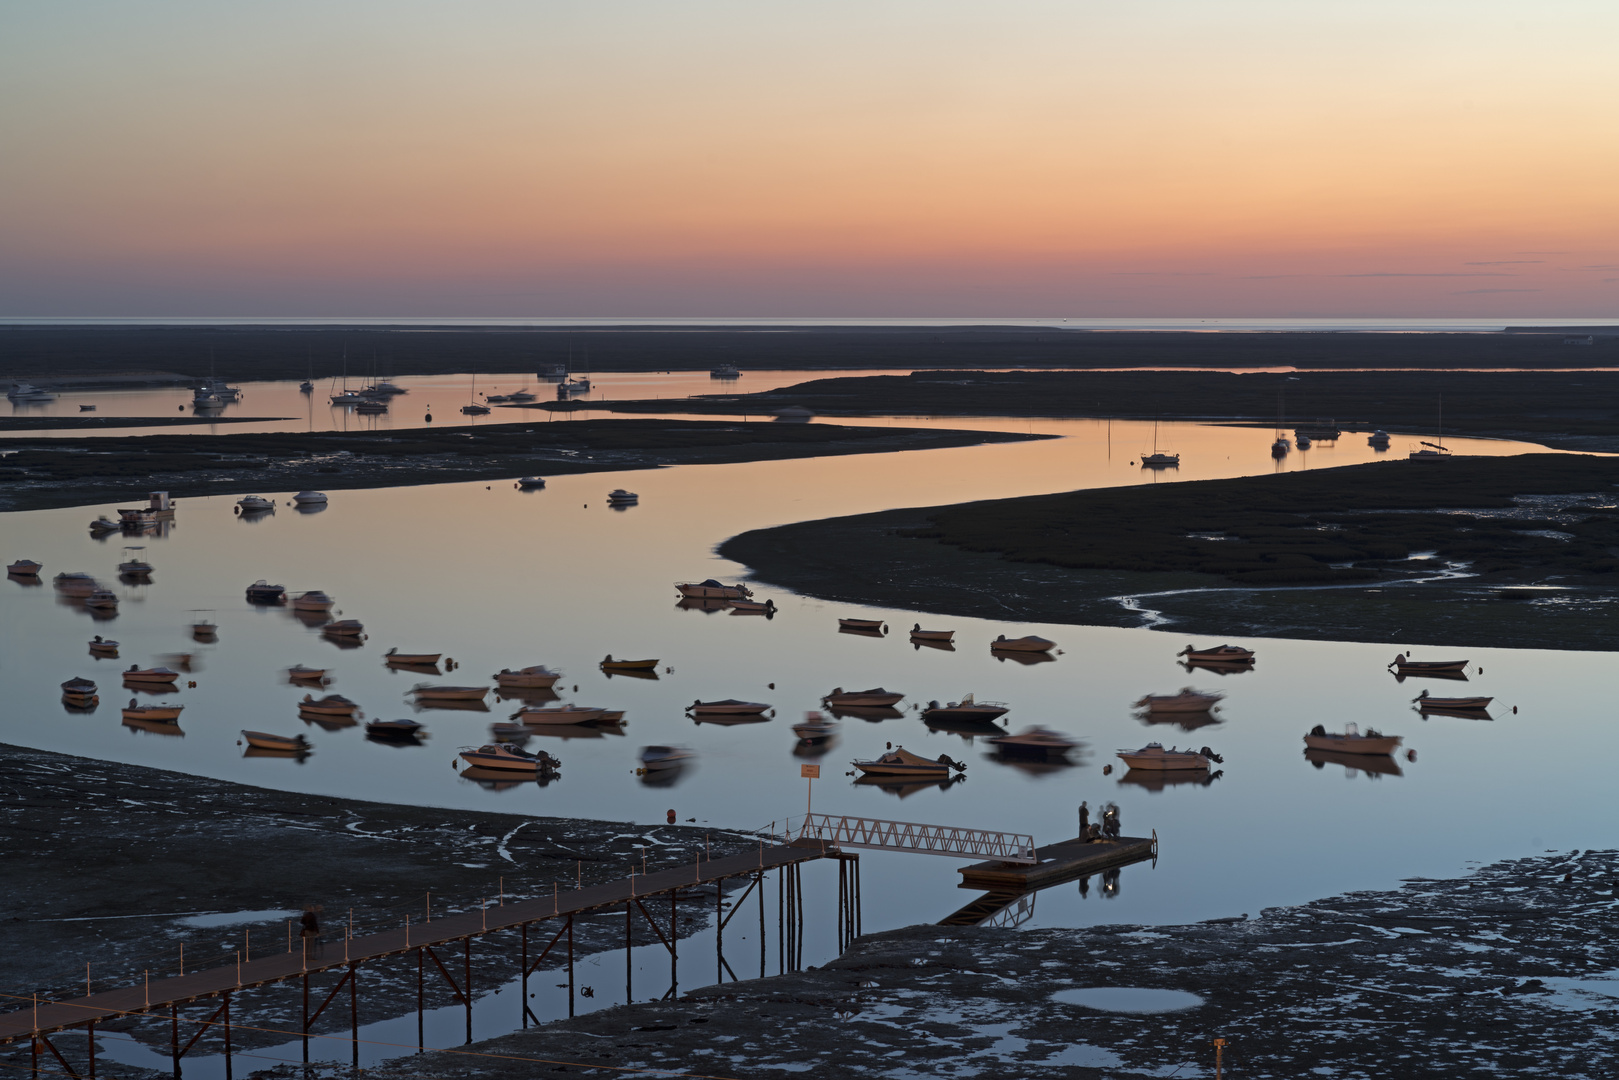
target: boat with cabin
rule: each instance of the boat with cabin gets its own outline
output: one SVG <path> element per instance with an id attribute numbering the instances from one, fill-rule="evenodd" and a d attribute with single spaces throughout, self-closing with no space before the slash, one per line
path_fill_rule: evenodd
<path id="1" fill-rule="evenodd" d="M 328 611 L 334 606 L 335 602 L 329 595 L 319 590 L 311 590 L 302 593 L 293 599 L 292 606 L 295 611 L 324 612 Z"/>
<path id="2" fill-rule="evenodd" d="M 1035 635 L 1029 635 L 1019 638 L 1011 639 L 999 634 L 990 646 L 992 651 L 1044 653 L 1055 649 L 1055 642 Z"/>
<path id="3" fill-rule="evenodd" d="M 969 693 L 958 702 L 951 702 L 942 706 L 936 701 L 930 701 L 922 713 L 922 719 L 927 722 L 944 721 L 986 722 L 998 719 L 1010 711 L 1006 703 L 987 701 L 979 702 Z"/>
<path id="4" fill-rule="evenodd" d="M 1152 742 L 1138 750 L 1117 752 L 1117 757 L 1125 763 L 1128 768 L 1152 771 L 1175 771 L 1208 770 L 1211 764 L 1223 761 L 1221 757 L 1204 747 L 1201 752 L 1181 751 L 1176 748 L 1166 750 L 1160 743 Z"/>
<path id="5" fill-rule="evenodd" d="M 1133 704 L 1134 708 L 1145 709 L 1150 713 L 1190 713 L 1211 711 L 1225 695 L 1219 692 L 1209 692 L 1197 691 L 1190 687 L 1184 687 L 1175 695 L 1145 695 Z"/>
<path id="6" fill-rule="evenodd" d="M 120 574 L 135 577 L 149 577 L 154 571 L 154 567 L 139 556 L 131 554 L 124 561 L 118 564 L 117 568 Z M 124 549 L 126 553 L 139 552 L 145 549 L 140 546 L 128 546 Z"/>
<path id="7" fill-rule="evenodd" d="M 1317 724 L 1304 738 L 1307 748 L 1313 750 L 1363 755 L 1392 755 L 1403 741 L 1402 736 L 1387 736 L 1369 727 L 1365 733 L 1360 733 L 1356 724 L 1348 723 L 1343 733 L 1328 733 L 1323 725 Z"/>
<path id="8" fill-rule="evenodd" d="M 329 501 L 327 495 L 323 492 L 311 490 L 305 490 L 294 494 L 292 501 L 299 506 L 324 505 Z"/>
<path id="9" fill-rule="evenodd" d="M 542 489 L 546 486 L 546 482 L 544 478 L 535 476 L 524 476 L 518 482 L 518 488 L 525 490 L 533 490 Z"/>
<path id="10" fill-rule="evenodd" d="M 245 589 L 245 597 L 249 602 L 257 604 L 281 604 L 286 602 L 286 591 L 284 586 L 270 584 L 264 579 L 259 579 Z"/>
<path id="11" fill-rule="evenodd" d="M 122 718 L 126 720 L 165 721 L 177 721 L 185 706 L 178 704 L 163 704 L 141 705 L 132 697 L 128 704 L 121 709 Z"/>
<path id="12" fill-rule="evenodd" d="M 118 597 L 111 591 L 105 588 L 98 588 L 85 597 L 83 602 L 86 607 L 101 610 L 115 610 L 119 603 Z"/>
<path id="13" fill-rule="evenodd" d="M 7 393 L 7 397 L 14 402 L 43 403 L 54 400 L 56 395 L 46 390 L 27 382 L 17 381 L 12 384 L 11 388 Z"/>
<path id="14" fill-rule="evenodd" d="M 894 706 L 905 697 L 903 693 L 888 691 L 880 686 L 864 691 L 845 691 L 840 687 L 836 687 L 821 699 L 824 705 L 835 707 L 877 708 Z"/>
<path id="15" fill-rule="evenodd" d="M 509 743 L 490 743 L 476 748 L 463 746 L 459 752 L 459 757 L 471 767 L 522 774 L 536 775 L 543 772 L 553 772 L 560 766 L 558 760 L 542 751 L 531 753 Z"/>
<path id="16" fill-rule="evenodd" d="M 872 777 L 901 777 L 923 779 L 946 779 L 952 771 L 963 772 L 966 766 L 944 755 L 932 760 L 916 755 L 898 746 L 874 759 L 864 761 L 858 760 L 850 762 L 859 772 Z"/>
<path id="17" fill-rule="evenodd" d="M 24 558 L 15 561 L 8 566 L 8 574 L 19 576 L 38 576 L 43 564 L 35 560 Z"/>
<path id="18" fill-rule="evenodd" d="M 1053 759 L 1065 757 L 1067 751 L 1080 744 L 1060 733 L 1040 725 L 1033 725 L 1015 734 L 1002 734 L 989 737 L 984 741 L 996 747 L 1000 753 L 1008 755 L 1022 755 Z"/>
<path id="19" fill-rule="evenodd" d="M 615 489 L 607 495 L 607 502 L 611 505 L 624 506 L 638 503 L 639 498 L 638 494 L 622 489 Z"/>
<path id="20" fill-rule="evenodd" d="M 1367 438 L 1368 444 L 1375 449 L 1380 450 L 1387 450 L 1390 444 L 1390 437 L 1386 431 L 1379 429 Z"/>
<path id="21" fill-rule="evenodd" d="M 720 599 L 731 600 L 752 598 L 751 590 L 742 584 L 727 585 L 711 578 L 698 583 L 676 583 L 675 587 L 682 597 L 697 599 Z"/>
<path id="22" fill-rule="evenodd" d="M 329 694 L 317 699 L 307 693 L 297 706 L 300 712 L 318 716 L 352 716 L 360 709 L 357 703 L 339 694 Z"/>
<path id="23" fill-rule="evenodd" d="M 492 676 L 497 686 L 503 688 L 536 688 L 547 689 L 553 687 L 562 674 L 552 670 L 543 665 L 533 665 L 518 670 L 504 669 Z"/>

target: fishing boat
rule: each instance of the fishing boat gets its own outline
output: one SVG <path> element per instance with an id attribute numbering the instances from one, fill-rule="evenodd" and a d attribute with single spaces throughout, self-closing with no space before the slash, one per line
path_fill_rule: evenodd
<path id="1" fill-rule="evenodd" d="M 311 748 L 308 738 L 301 734 L 289 736 L 246 730 L 239 732 L 249 746 L 266 750 L 297 752 L 307 752 Z"/>
<path id="2" fill-rule="evenodd" d="M 697 583 L 678 583 L 674 586 L 682 597 L 698 599 L 746 599 L 752 596 L 751 591 L 744 584 L 727 585 L 711 578 Z"/>
<path id="3" fill-rule="evenodd" d="M 360 708 L 355 702 L 341 695 L 335 694 L 326 695 L 316 700 L 312 695 L 306 694 L 298 706 L 300 712 L 321 716 L 352 716 Z"/>
<path id="4" fill-rule="evenodd" d="M 856 760 L 850 763 L 864 775 L 876 777 L 903 777 L 941 779 L 948 778 L 952 770 L 963 772 L 966 766 L 942 754 L 937 760 L 930 760 L 905 750 L 901 745 L 875 759 L 864 761 Z"/>
<path id="5" fill-rule="evenodd" d="M 1000 702 L 978 702 L 972 694 L 967 694 L 958 702 L 952 702 L 942 706 L 936 701 L 930 701 L 922 713 L 922 719 L 929 722 L 938 721 L 994 721 L 1009 712 L 1009 707 Z"/>
<path id="6" fill-rule="evenodd" d="M 838 622 L 840 630 L 882 634 L 887 632 L 887 628 L 883 620 L 844 618 L 838 618 Z"/>
<path id="7" fill-rule="evenodd" d="M 116 654 L 119 648 L 119 641 L 104 639 L 98 635 L 88 643 L 89 649 L 92 653 Z"/>
<path id="8" fill-rule="evenodd" d="M 132 697 L 127 705 L 121 709 L 122 717 L 127 720 L 168 721 L 177 720 L 185 706 L 176 704 L 163 704 L 141 705 Z"/>
<path id="9" fill-rule="evenodd" d="M 680 766 L 695 757 L 694 751 L 686 747 L 669 745 L 644 746 L 638 756 L 644 769 L 666 769 Z"/>
<path id="10" fill-rule="evenodd" d="M 117 595 L 105 588 L 99 588 L 86 596 L 83 602 L 86 607 L 103 610 L 117 609 L 119 601 Z"/>
<path id="11" fill-rule="evenodd" d="M 542 751 L 538 753 L 530 753 L 516 746 L 505 743 L 491 743 L 478 748 L 462 747 L 459 753 L 460 758 L 469 765 L 477 768 L 524 774 L 534 774 L 553 771 L 561 764 L 556 759 Z"/>
<path id="12" fill-rule="evenodd" d="M 777 611 L 772 599 L 767 599 L 763 602 L 741 599 L 733 599 L 728 602 L 733 614 L 743 613 L 748 614 L 759 614 L 772 615 Z"/>
<path id="13" fill-rule="evenodd" d="M 1064 757 L 1065 753 L 1079 744 L 1060 733 L 1039 725 L 1033 725 L 1016 734 L 1005 734 L 989 737 L 985 741 L 995 746 L 1002 754 L 1054 758 Z"/>
<path id="14" fill-rule="evenodd" d="M 287 668 L 287 673 L 290 680 L 296 682 L 322 680 L 325 676 L 328 669 L 317 669 L 300 664 Z"/>
<path id="15" fill-rule="evenodd" d="M 280 604 L 286 602 L 286 591 L 284 586 L 270 584 L 264 579 L 259 579 L 246 588 L 245 594 L 248 601 L 257 604 Z"/>
<path id="16" fill-rule="evenodd" d="M 1223 644 L 1212 648 L 1198 649 L 1191 643 L 1176 656 L 1187 657 L 1189 661 L 1196 662 L 1201 661 L 1228 664 L 1252 664 L 1255 660 L 1255 653 L 1251 650 L 1227 644 Z"/>
<path id="17" fill-rule="evenodd" d="M 1432 697 L 1427 690 L 1423 690 L 1413 701 L 1420 709 L 1481 711 L 1487 709 L 1493 701 L 1493 697 L 1483 696 L 1461 697 Z"/>
<path id="18" fill-rule="evenodd" d="M 521 489 L 528 490 L 541 489 L 546 486 L 546 482 L 544 478 L 533 476 L 527 476 L 522 478 L 518 481 L 518 485 Z"/>
<path id="19" fill-rule="evenodd" d="M 906 696 L 902 693 L 888 691 L 882 687 L 873 688 L 866 691 L 845 691 L 839 686 L 821 699 L 823 704 L 834 707 L 890 707 L 895 705 Z"/>
<path id="20" fill-rule="evenodd" d="M 29 559 L 20 559 L 8 565 L 8 574 L 23 576 L 36 576 L 42 568 L 42 563 Z"/>
<path id="21" fill-rule="evenodd" d="M 1035 635 L 1030 635 L 1014 639 L 1010 639 L 1001 634 L 990 645 L 992 651 L 1044 653 L 1055 649 L 1055 642 Z"/>
<path id="22" fill-rule="evenodd" d="M 358 637 L 364 634 L 364 626 L 359 620 L 351 619 L 342 619 L 325 624 L 322 628 L 322 634 L 337 637 Z"/>
<path id="23" fill-rule="evenodd" d="M 1183 751 L 1173 748 L 1165 750 L 1160 743 L 1153 742 L 1136 751 L 1120 751 L 1116 754 L 1128 768 L 1155 771 L 1208 770 L 1212 762 L 1219 762 L 1224 760 L 1204 747 L 1202 752 Z"/>
<path id="24" fill-rule="evenodd" d="M 551 688 L 558 680 L 562 674 L 549 669 L 543 665 L 534 665 L 517 670 L 504 669 L 492 676 L 498 687 L 505 688 Z"/>
<path id="25" fill-rule="evenodd" d="M 806 712 L 804 720 L 792 726 L 795 735 L 803 742 L 810 743 L 823 741 L 832 737 L 837 732 L 837 724 L 818 711 L 812 710 Z"/>
<path id="26" fill-rule="evenodd" d="M 955 630 L 924 630 L 919 624 L 914 624 L 909 636 L 914 641 L 952 642 Z"/>
<path id="27" fill-rule="evenodd" d="M 303 593 L 293 599 L 292 606 L 295 611 L 302 611 L 323 612 L 328 611 L 334 606 L 335 602 L 331 597 L 319 590 L 311 590 Z"/>
<path id="28" fill-rule="evenodd" d="M 1359 732 L 1356 724 L 1348 723 L 1344 733 L 1328 733 L 1323 726 L 1318 724 L 1304 738 L 1307 748 L 1314 750 L 1365 755 L 1391 755 L 1403 741 L 1401 736 L 1386 736 L 1370 728 L 1363 734 Z"/>
<path id="29" fill-rule="evenodd" d="M 1179 693 L 1172 695 L 1146 695 L 1133 704 L 1133 708 L 1144 708 L 1150 713 L 1208 712 L 1226 695 L 1218 692 L 1201 692 L 1185 686 Z"/>
<path id="30" fill-rule="evenodd" d="M 154 571 L 154 567 L 137 555 L 129 555 L 124 561 L 118 564 L 117 568 L 120 574 L 136 577 L 149 577 Z M 145 550 L 140 546 L 130 546 L 125 548 L 126 553 Z"/>
<path id="31" fill-rule="evenodd" d="M 1443 674 L 1464 672 L 1469 660 L 1445 661 L 1411 661 L 1406 653 L 1401 653 L 1388 665 L 1401 674 L 1409 675 L 1416 674 Z"/>
<path id="32" fill-rule="evenodd" d="M 621 489 L 615 489 L 607 495 L 607 502 L 611 505 L 628 505 L 638 503 L 638 494 Z"/>
<path id="33" fill-rule="evenodd" d="M 511 719 L 526 725 L 537 726 L 566 725 L 588 723 L 603 719 L 608 712 L 603 708 L 564 704 L 540 706 L 524 706 L 511 715 Z"/>
<path id="34" fill-rule="evenodd" d="M 1388 448 L 1390 444 L 1390 437 L 1387 432 L 1380 429 L 1375 431 L 1367 440 L 1369 445 L 1376 449 L 1383 450 Z"/>
<path id="35" fill-rule="evenodd" d="M 394 740 L 415 740 L 425 729 L 425 725 L 417 721 L 405 719 L 367 721 L 365 725 L 366 734 L 374 738 Z"/>
<path id="36" fill-rule="evenodd" d="M 297 492 L 293 497 L 293 501 L 297 506 L 316 505 L 322 505 L 328 503 L 328 496 L 322 492 L 310 490 Z"/>
<path id="37" fill-rule="evenodd" d="M 421 654 L 401 653 L 395 648 L 391 648 L 384 654 L 386 665 L 436 665 L 443 654 Z"/>
<path id="38" fill-rule="evenodd" d="M 609 653 L 600 664 L 600 668 L 607 671 L 654 670 L 659 662 L 659 659 L 627 660 L 616 660 Z"/>
<path id="39" fill-rule="evenodd" d="M 204 618 L 192 623 L 190 629 L 194 640 L 206 642 L 216 640 L 218 632 L 218 626 L 213 622 Z"/>
<path id="40" fill-rule="evenodd" d="M 689 713 L 715 715 L 761 715 L 771 708 L 770 704 L 730 699 L 722 699 L 706 702 L 697 699 L 685 710 Z"/>
<path id="41" fill-rule="evenodd" d="M 489 692 L 489 688 L 485 687 L 418 684 L 409 691 L 419 700 L 482 701 Z"/>
<path id="42" fill-rule="evenodd" d="M 59 684 L 64 695 L 84 697 L 97 693 L 97 685 L 94 681 L 81 677 L 75 677 Z"/>
<path id="43" fill-rule="evenodd" d="M 178 672 L 160 666 L 147 669 L 141 669 L 133 665 L 122 673 L 122 678 L 125 683 L 162 684 L 172 684 L 178 679 Z"/>
<path id="44" fill-rule="evenodd" d="M 273 512 L 277 506 L 274 501 L 258 495 L 249 495 L 238 500 L 236 504 L 240 512 L 245 513 Z"/>

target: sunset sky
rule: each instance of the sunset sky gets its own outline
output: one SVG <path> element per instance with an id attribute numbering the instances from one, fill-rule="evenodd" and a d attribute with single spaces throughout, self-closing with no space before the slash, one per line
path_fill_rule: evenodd
<path id="1" fill-rule="evenodd" d="M 0 316 L 104 315 L 387 316 L 1613 316 L 1619 308 L 1619 6 L 1608 0 L 1164 0 L 715 2 L 321 0 L 5 3 L 0 18 Z"/>

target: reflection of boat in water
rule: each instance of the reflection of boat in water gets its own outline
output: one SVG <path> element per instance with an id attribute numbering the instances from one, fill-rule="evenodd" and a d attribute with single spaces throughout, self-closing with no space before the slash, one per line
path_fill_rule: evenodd
<path id="1" fill-rule="evenodd" d="M 1421 711 L 1450 710 L 1461 710 L 1475 712 L 1486 710 L 1493 701 L 1493 697 L 1479 696 L 1434 697 L 1425 689 L 1413 701 Z"/>
<path id="2" fill-rule="evenodd" d="M 1355 724 L 1350 723 L 1343 734 L 1329 733 L 1319 724 L 1303 738 L 1309 749 L 1345 754 L 1390 756 L 1402 742 L 1402 736 L 1384 736 L 1372 728 L 1362 735 Z"/>
<path id="3" fill-rule="evenodd" d="M 532 665 L 518 670 L 504 669 L 492 676 L 499 689 L 550 689 L 561 676 L 560 672 L 553 671 L 543 665 Z"/>
<path id="4" fill-rule="evenodd" d="M 853 785 L 859 787 L 874 787 L 903 799 L 930 789 L 947 790 L 967 780 L 963 772 L 942 778 L 912 778 L 887 776 L 865 775 L 858 777 L 853 781 Z"/>
<path id="5" fill-rule="evenodd" d="M 478 748 L 462 747 L 458 756 L 469 765 L 480 768 L 534 776 L 541 772 L 555 772 L 560 763 L 555 758 L 543 751 L 532 753 L 507 743 L 491 743 Z"/>
<path id="6" fill-rule="evenodd" d="M 730 699 L 722 699 L 706 702 L 697 699 L 685 711 L 698 715 L 761 715 L 771 708 L 770 704 Z"/>
<path id="7" fill-rule="evenodd" d="M 1056 775 L 1077 766 L 1065 756 L 1037 756 L 1021 753 L 1009 753 L 998 748 L 995 752 L 985 755 L 985 759 L 1001 765 L 1012 767 L 1028 776 L 1036 778 Z"/>
<path id="8" fill-rule="evenodd" d="M 483 701 L 490 689 L 486 687 L 418 684 L 409 691 L 417 699 L 418 703 L 448 701 Z"/>
<path id="9" fill-rule="evenodd" d="M 1223 776 L 1223 770 L 1211 771 L 1207 769 L 1173 771 L 1130 769 L 1119 779 L 1118 784 L 1137 786 L 1153 792 L 1163 791 L 1166 787 L 1189 785 L 1208 786 Z"/>
<path id="10" fill-rule="evenodd" d="M 425 729 L 425 725 L 417 721 L 406 719 L 392 719 L 394 720 L 368 721 L 365 725 L 366 734 L 373 739 L 384 740 L 397 743 L 416 743 Z"/>
<path id="11" fill-rule="evenodd" d="M 185 733 L 176 722 L 133 717 L 126 714 L 122 720 L 122 725 L 129 729 L 155 735 L 178 737 L 183 737 Z"/>
<path id="12" fill-rule="evenodd" d="M 967 694 L 958 702 L 951 702 L 947 705 L 942 706 L 936 701 L 930 701 L 922 714 L 922 718 L 927 721 L 946 719 L 962 721 L 991 721 L 999 718 L 1009 712 L 1009 707 L 1000 702 L 977 702 L 972 694 Z"/>
<path id="13" fill-rule="evenodd" d="M 1199 752 L 1163 748 L 1161 743 L 1151 742 L 1139 750 L 1118 752 L 1117 756 L 1132 770 L 1166 771 L 1207 770 L 1211 763 L 1220 763 L 1223 759 L 1204 746 Z"/>
<path id="14" fill-rule="evenodd" d="M 1198 649 L 1190 644 L 1176 656 L 1185 657 L 1190 662 L 1252 665 L 1255 660 L 1255 653 L 1251 650 L 1227 644 L 1205 649 Z"/>
<path id="15" fill-rule="evenodd" d="M 310 751 L 310 744 L 307 737 L 301 734 L 286 736 L 243 729 L 240 734 L 250 747 L 275 751 L 306 752 Z"/>
<path id="16" fill-rule="evenodd" d="M 1255 671 L 1254 663 L 1213 661 L 1188 659 L 1181 662 L 1181 666 L 1188 674 L 1197 671 L 1201 671 L 1223 676 Z"/>
<path id="17" fill-rule="evenodd" d="M 828 709 L 836 719 L 854 718 L 874 723 L 903 717 L 904 713 L 896 707 L 844 707 L 832 706 Z"/>
<path id="18" fill-rule="evenodd" d="M 991 649 L 991 656 L 999 662 L 1012 662 L 1025 666 L 1055 662 L 1056 658 L 1051 652 L 1027 651 L 1006 651 Z"/>
<path id="19" fill-rule="evenodd" d="M 851 762 L 854 767 L 867 776 L 946 779 L 952 771 L 963 772 L 966 766 L 942 754 L 938 759 L 928 759 L 905 750 L 902 746 L 898 746 L 875 759 Z"/>
<path id="20" fill-rule="evenodd" d="M 919 651 L 924 647 L 946 652 L 956 652 L 956 646 L 950 641 L 927 638 L 913 637 L 909 641 L 915 651 Z"/>
<path id="21" fill-rule="evenodd" d="M 959 719 L 948 716 L 924 717 L 924 723 L 931 730 L 958 735 L 969 741 L 975 738 L 995 736 L 1005 734 L 1004 729 L 989 720 Z"/>
<path id="22" fill-rule="evenodd" d="M 693 610 L 707 613 L 728 610 L 730 606 L 729 601 L 721 599 L 702 599 L 685 597 L 677 601 L 676 608 L 680 610 Z"/>
<path id="23" fill-rule="evenodd" d="M 909 635 L 913 642 L 927 642 L 952 643 L 955 630 L 928 630 L 922 629 L 919 623 L 914 625 Z"/>
<path id="24" fill-rule="evenodd" d="M 698 599 L 747 599 L 752 597 L 751 590 L 742 584 L 727 585 L 711 578 L 697 583 L 677 583 L 675 586 L 683 598 Z"/>
<path id="25" fill-rule="evenodd" d="M 526 704 L 538 705 L 559 700 L 559 695 L 552 689 L 543 687 L 519 688 L 503 687 L 497 690 L 495 697 L 496 702 L 516 701 Z"/>
<path id="26" fill-rule="evenodd" d="M 881 636 L 887 632 L 887 627 L 883 620 L 845 618 L 838 618 L 838 622 L 840 631 L 849 631 L 876 635 Z"/>
<path id="27" fill-rule="evenodd" d="M 1372 777 L 1387 775 L 1402 776 L 1403 772 L 1393 756 L 1342 752 L 1311 748 L 1304 750 L 1304 758 L 1319 770 L 1328 764 L 1341 765 L 1351 777 L 1357 771 Z"/>
<path id="28" fill-rule="evenodd" d="M 845 691 L 839 686 L 822 698 L 823 704 L 834 707 L 865 707 L 869 708 L 892 707 L 904 698 L 904 693 L 891 692 L 880 686 L 864 691 Z"/>
<path id="29" fill-rule="evenodd" d="M 459 774 L 462 779 L 474 782 L 480 787 L 489 791 L 502 791 L 514 789 L 521 786 L 547 786 L 554 780 L 559 778 L 557 773 L 541 771 L 536 774 L 525 774 L 509 770 L 489 768 L 477 766 L 469 766 L 462 769 Z"/>
<path id="30" fill-rule="evenodd" d="M 1388 665 L 1398 673 L 1404 675 L 1424 675 L 1464 673 L 1469 660 L 1441 661 L 1413 661 L 1408 658 L 1408 654 L 1401 653 Z"/>
<path id="31" fill-rule="evenodd" d="M 1039 725 L 1033 725 L 1016 734 L 999 734 L 985 740 L 995 746 L 1000 754 L 1010 756 L 1015 755 L 1056 760 L 1065 759 L 1066 752 L 1079 744 L 1060 733 Z"/>
<path id="32" fill-rule="evenodd" d="M 709 724 L 723 726 L 732 726 L 770 722 L 771 718 L 765 715 L 756 713 L 704 713 L 688 712 L 687 716 L 696 724 Z"/>
<path id="33" fill-rule="evenodd" d="M 1137 714 L 1137 718 L 1147 726 L 1170 725 L 1178 727 L 1184 731 L 1191 732 L 1203 727 L 1221 724 L 1222 720 L 1209 711 L 1179 712 L 1162 713 L 1142 712 Z"/>
<path id="34" fill-rule="evenodd" d="M 991 644 L 991 650 L 995 652 L 1048 653 L 1055 648 L 1055 642 L 1035 635 L 1028 635 L 1019 638 L 1011 639 L 999 634 Z"/>
<path id="35" fill-rule="evenodd" d="M 1150 713 L 1187 713 L 1210 712 L 1225 695 L 1218 692 L 1200 692 L 1186 686 L 1176 695 L 1146 695 L 1134 703 L 1133 708 L 1145 709 Z"/>

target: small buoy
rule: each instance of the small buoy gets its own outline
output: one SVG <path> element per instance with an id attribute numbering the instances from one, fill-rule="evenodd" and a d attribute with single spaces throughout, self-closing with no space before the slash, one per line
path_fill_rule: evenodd
<path id="1" fill-rule="evenodd" d="M 1104 765 L 1103 772 L 1104 775 L 1110 775 L 1112 771 L 1112 764 Z"/>
<path id="2" fill-rule="evenodd" d="M 183 414 L 184 408 L 183 404 L 182 405 L 178 407 L 178 411 L 182 412 Z"/>
<path id="3" fill-rule="evenodd" d="M 773 690 L 775 689 L 775 685 L 773 682 L 768 684 L 768 688 Z"/>
<path id="4" fill-rule="evenodd" d="M 893 750 L 893 746 L 892 742 L 888 742 L 885 747 L 889 750 Z"/>
<path id="5" fill-rule="evenodd" d="M 667 811 L 667 823 L 672 825 L 676 823 L 677 819 L 676 811 L 672 808 Z"/>
<path id="6" fill-rule="evenodd" d="M 432 414 L 429 412 L 425 414 L 424 419 L 425 422 L 431 423 L 433 420 Z"/>
<path id="7" fill-rule="evenodd" d="M 492 487 L 487 485 L 486 486 L 486 490 L 492 490 Z"/>
<path id="8" fill-rule="evenodd" d="M 187 685 L 189 689 L 190 688 L 196 688 L 197 684 L 195 681 L 189 681 Z"/>
<path id="9" fill-rule="evenodd" d="M 1515 716 L 1518 712 L 1518 706 L 1513 706 L 1511 711 Z"/>
<path id="10" fill-rule="evenodd" d="M 1414 762 L 1417 757 L 1416 751 L 1413 749 L 1407 751 L 1407 758 L 1408 762 Z"/>

